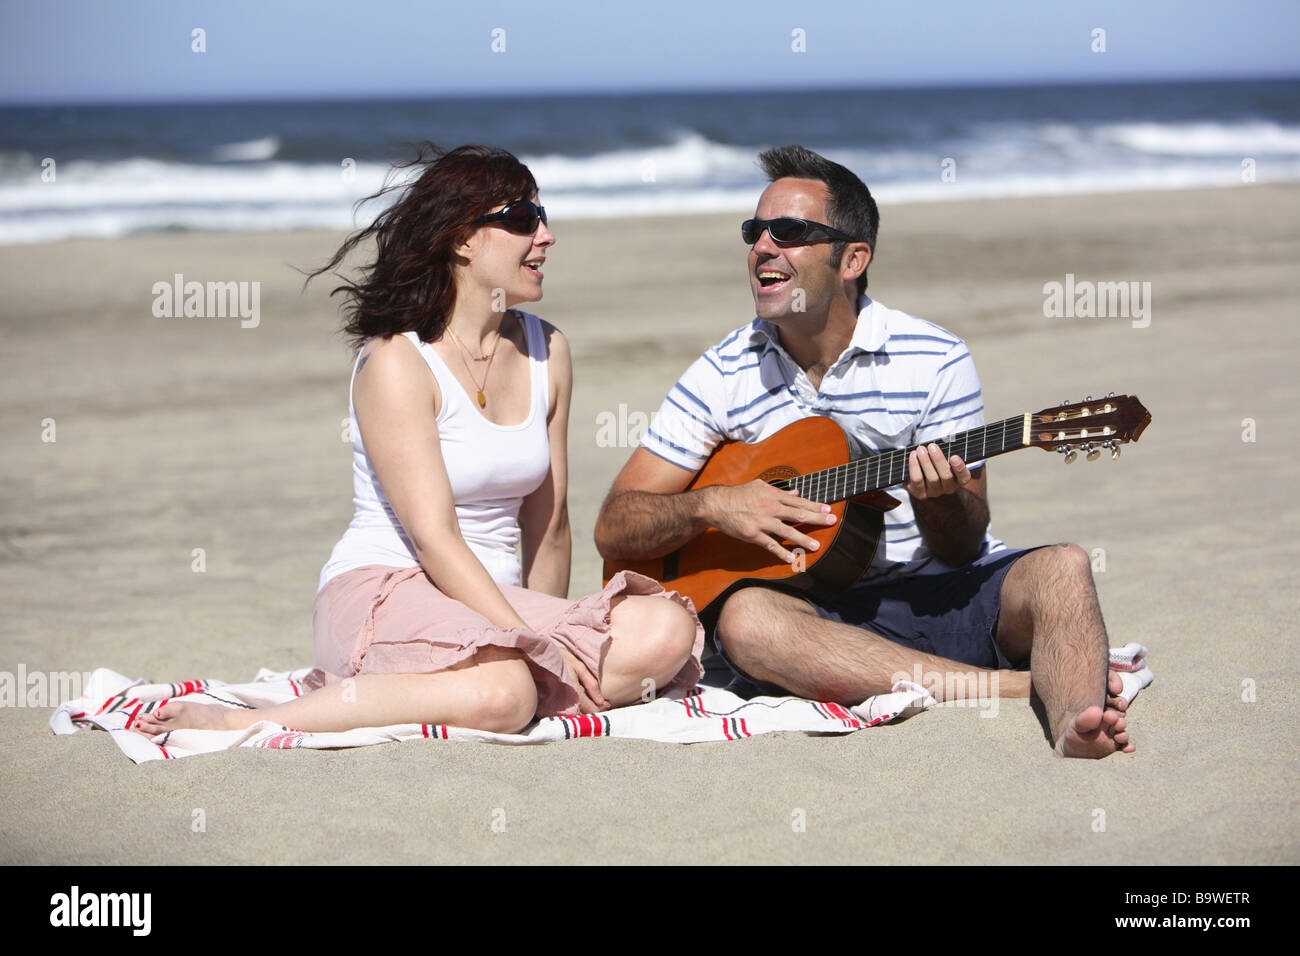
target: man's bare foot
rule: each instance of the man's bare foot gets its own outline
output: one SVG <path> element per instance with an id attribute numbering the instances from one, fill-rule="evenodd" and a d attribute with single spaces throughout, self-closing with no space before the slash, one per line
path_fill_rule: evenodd
<path id="1" fill-rule="evenodd" d="M 1099 706 L 1093 705 L 1075 715 L 1069 722 L 1056 744 L 1054 752 L 1057 756 L 1068 757 L 1101 758 L 1116 752 L 1134 753 L 1135 747 L 1129 740 L 1124 716 L 1114 708 L 1103 709 Z"/>
<path id="2" fill-rule="evenodd" d="M 149 737 L 179 729 L 214 729 L 223 730 L 242 729 L 256 722 L 255 710 L 239 710 L 219 705 L 180 701 L 168 701 L 152 713 L 141 713 L 132 729 Z"/>

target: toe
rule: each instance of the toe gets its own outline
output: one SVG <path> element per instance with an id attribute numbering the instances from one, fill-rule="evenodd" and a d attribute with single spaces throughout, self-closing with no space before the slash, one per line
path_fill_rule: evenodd
<path id="1" fill-rule="evenodd" d="M 1074 720 L 1074 728 L 1080 733 L 1090 733 L 1100 729 L 1107 718 L 1107 712 L 1097 706 L 1091 706 L 1077 714 Z"/>

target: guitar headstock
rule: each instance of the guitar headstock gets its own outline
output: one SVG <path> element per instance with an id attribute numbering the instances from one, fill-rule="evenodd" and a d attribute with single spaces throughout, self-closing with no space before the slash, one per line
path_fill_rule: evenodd
<path id="1" fill-rule="evenodd" d="M 1080 451 L 1084 451 L 1089 461 L 1096 459 L 1104 448 L 1111 451 L 1112 458 L 1119 458 L 1121 444 L 1137 440 L 1151 420 L 1151 414 L 1136 397 L 1112 394 L 1095 400 L 1090 396 L 1078 403 L 1063 403 L 1058 407 L 1044 409 L 1031 415 L 1028 444 L 1064 454 L 1066 462 L 1072 462 Z"/>

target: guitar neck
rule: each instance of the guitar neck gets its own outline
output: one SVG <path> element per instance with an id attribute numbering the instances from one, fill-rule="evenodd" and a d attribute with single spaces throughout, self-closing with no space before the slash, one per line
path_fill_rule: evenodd
<path id="1" fill-rule="evenodd" d="M 845 464 L 773 483 L 779 487 L 795 490 L 800 497 L 823 503 L 831 503 L 904 483 L 907 479 L 909 455 L 918 445 L 852 460 Z M 947 457 L 957 455 L 967 462 L 983 460 L 1028 446 L 1026 436 L 1032 415 L 1019 415 L 935 442 Z"/>

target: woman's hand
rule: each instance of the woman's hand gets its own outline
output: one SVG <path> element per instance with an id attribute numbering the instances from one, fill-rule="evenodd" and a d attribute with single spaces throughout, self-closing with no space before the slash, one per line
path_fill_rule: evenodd
<path id="1" fill-rule="evenodd" d="M 580 709 L 581 713 L 595 713 L 607 709 L 611 706 L 601 693 L 598 678 L 567 649 L 561 646 L 560 650 L 567 666 L 579 687 Z"/>

